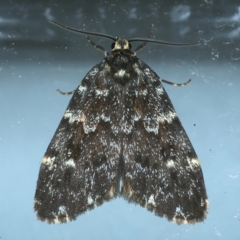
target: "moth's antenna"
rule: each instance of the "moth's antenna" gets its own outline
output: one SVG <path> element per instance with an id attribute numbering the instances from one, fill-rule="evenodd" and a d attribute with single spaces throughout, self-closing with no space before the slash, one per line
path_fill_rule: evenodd
<path id="1" fill-rule="evenodd" d="M 200 45 L 199 43 L 195 44 L 197 43 L 177 43 L 167 42 L 159 40 L 152 39 L 146 38 L 134 38 L 129 40 L 128 41 L 128 42 L 139 41 L 149 42 L 161 44 L 175 46 L 196 46 Z"/>
<path id="2" fill-rule="evenodd" d="M 134 38 L 129 40 L 128 41 L 128 42 L 139 41 L 143 41 L 144 43 L 137 48 L 136 51 L 138 51 L 142 49 L 146 44 L 148 42 L 156 43 L 161 44 L 175 46 L 196 46 L 200 45 L 199 43 L 195 44 L 196 43 L 174 43 L 157 40 L 149 38 Z M 80 33 L 88 35 L 91 35 L 98 36 L 110 39 L 114 41 L 114 42 L 118 39 L 110 35 L 94 32 L 87 31 L 83 30 L 79 30 L 65 26 L 61 24 L 54 21 L 48 20 L 51 23 L 56 25 L 60 27 L 68 30 L 73 32 Z M 153 29 L 153 24 L 152 26 L 152 31 Z M 150 34 L 150 36 L 152 32 L 151 30 Z"/>
<path id="3" fill-rule="evenodd" d="M 49 20 L 47 20 L 51 23 L 56 25 L 60 27 L 68 30 L 73 32 L 85 34 L 90 35 L 98 36 L 111 39 L 114 41 L 116 41 L 116 38 L 111 36 L 111 35 L 104 34 L 100 33 L 87 31 L 83 30 L 79 30 L 65 26 L 54 21 Z"/>

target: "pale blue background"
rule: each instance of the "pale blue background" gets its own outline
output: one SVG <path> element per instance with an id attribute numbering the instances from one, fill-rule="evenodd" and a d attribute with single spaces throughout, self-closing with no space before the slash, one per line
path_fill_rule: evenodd
<path id="1" fill-rule="evenodd" d="M 38 2 L 7 1 L 0 8 L 0 157 L 0 236 L 2 240 L 27 239 L 44 239 L 49 240 L 72 239 L 154 239 L 218 239 L 235 240 L 240 239 L 240 71 L 240 4 L 235 1 L 199 1 L 157 1 L 141 1 L 133 0 L 129 1 L 94 2 L 96 1 L 47 1 L 43 4 Z M 205 222 L 192 225 L 179 226 L 153 214 L 142 208 L 118 198 L 78 217 L 76 221 L 61 225 L 50 225 L 38 221 L 33 210 L 33 199 L 41 160 L 69 102 L 70 97 L 60 95 L 55 91 L 58 87 L 63 91 L 74 90 L 91 67 L 102 60 L 103 54 L 88 44 L 84 36 L 67 32 L 48 23 L 47 18 L 57 21 L 72 27 L 79 28 L 85 23 L 88 30 L 97 31 L 128 38 L 147 36 L 152 22 L 155 26 L 154 38 L 175 42 L 202 42 L 201 47 L 179 48 L 150 44 L 137 55 L 165 80 L 181 83 L 193 77 L 192 83 L 186 87 L 180 88 L 164 85 L 189 136 L 201 162 L 210 203 L 209 213 Z M 98 43 L 110 50 L 111 41 L 92 38 Z"/>

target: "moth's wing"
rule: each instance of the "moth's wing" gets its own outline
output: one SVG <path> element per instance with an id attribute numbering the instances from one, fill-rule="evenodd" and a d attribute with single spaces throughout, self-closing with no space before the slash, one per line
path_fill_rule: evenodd
<path id="1" fill-rule="evenodd" d="M 202 172 L 198 158 L 188 137 L 185 132 L 169 98 L 167 94 L 162 86 L 160 78 L 145 64 L 140 61 L 135 65 L 138 75 L 138 84 L 134 86 L 136 94 L 133 109 L 134 107 L 136 113 L 133 131 L 128 136 L 123 143 L 124 172 L 122 186 L 122 194 L 128 200 L 137 203 L 151 211 L 155 212 L 158 216 L 165 217 L 169 220 L 177 222 L 178 224 L 199 222 L 204 220 L 207 214 L 208 202 Z"/>
<path id="2" fill-rule="evenodd" d="M 110 112 L 107 103 L 114 104 L 114 90 L 108 94 L 108 88 L 104 74 L 104 61 L 94 67 L 85 77 L 75 92 L 59 125 L 48 147 L 41 164 L 35 197 L 34 206 L 37 215 L 40 220 L 52 223 L 59 223 L 74 219 L 80 214 L 113 198 L 118 194 L 120 174 L 119 172 L 120 140 L 111 134 L 110 128 L 109 117 Z"/>

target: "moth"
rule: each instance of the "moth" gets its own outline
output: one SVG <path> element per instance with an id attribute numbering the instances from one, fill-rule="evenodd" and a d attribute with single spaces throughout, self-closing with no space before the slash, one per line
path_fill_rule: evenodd
<path id="1" fill-rule="evenodd" d="M 140 50 L 149 42 L 171 45 L 184 46 L 191 46 L 195 44 L 168 43 L 150 38 L 153 30 L 153 26 L 148 38 L 135 38 L 128 40 L 121 38 L 115 38 L 109 35 L 70 28 L 55 22 L 49 21 L 58 26 L 74 32 L 85 34 L 89 42 L 97 49 L 105 52 L 105 58 L 88 72 L 75 91 L 67 93 L 59 92 L 63 94 L 73 94 L 72 98 L 42 160 L 36 190 L 34 202 L 34 208 L 38 218 L 49 223 L 62 223 L 76 219 L 79 215 L 119 196 L 148 209 L 160 217 L 164 217 L 179 224 L 192 224 L 203 221 L 206 217 L 208 208 L 208 202 L 203 175 L 198 158 L 190 141 L 162 84 L 166 83 L 176 86 L 184 86 L 192 80 L 182 84 L 176 84 L 160 78 L 151 68 L 136 56 L 136 52 Z M 90 35 L 106 38 L 113 40 L 111 53 L 109 53 L 102 47 L 96 44 L 90 39 Z M 131 51 L 131 44 L 134 40 L 143 42 L 135 51 Z"/>

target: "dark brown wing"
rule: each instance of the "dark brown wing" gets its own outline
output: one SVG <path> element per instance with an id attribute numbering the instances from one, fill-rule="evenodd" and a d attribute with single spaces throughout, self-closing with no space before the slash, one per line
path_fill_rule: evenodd
<path id="1" fill-rule="evenodd" d="M 193 223 L 204 219 L 207 212 L 207 198 L 201 168 L 195 152 L 184 130 L 166 93 L 161 84 L 161 79 L 145 64 L 133 56 L 116 53 L 94 67 L 86 76 L 75 92 L 42 161 L 35 197 L 35 210 L 39 218 L 50 223 L 59 223 L 75 219 L 78 215 L 115 197 L 119 194 L 119 187 L 120 177 L 123 180 L 121 194 L 128 200 L 139 204 L 154 212 L 159 216 L 163 216 L 178 223 Z"/>
<path id="2" fill-rule="evenodd" d="M 119 189 L 119 181 L 120 177 L 119 166 L 119 161 L 121 148 L 120 139 L 111 133 L 110 115 L 108 104 L 114 105 L 114 88 L 109 95 L 108 84 L 105 77 L 103 69 L 106 64 L 102 63 L 95 66 L 86 76 L 75 92 L 59 125 L 48 147 L 41 164 L 35 197 L 34 208 L 39 219 L 51 223 L 59 223 L 74 219 L 79 215 L 117 196 Z"/>
<path id="3" fill-rule="evenodd" d="M 124 170 L 122 186 L 122 194 L 129 201 L 137 203 L 151 211 L 154 211 L 156 215 L 166 218 L 179 224 L 186 223 L 192 223 L 203 221 L 207 215 L 208 201 L 202 172 L 198 158 L 188 137 L 185 132 L 168 96 L 161 84 L 161 79 L 143 62 L 139 61 L 137 65 L 139 76 L 138 85 L 134 86 L 136 94 L 132 108 L 135 109 L 137 115 L 133 130 L 127 136 L 123 142 L 123 150 Z"/>

